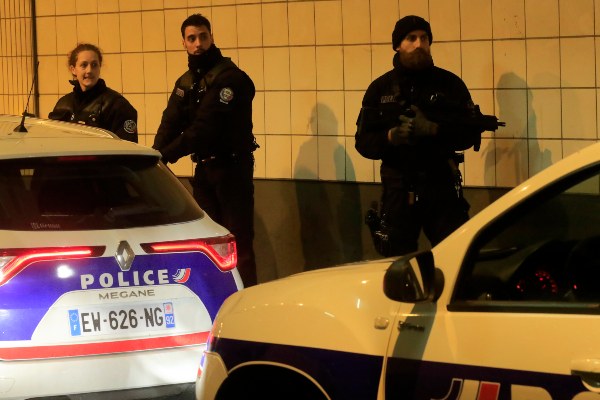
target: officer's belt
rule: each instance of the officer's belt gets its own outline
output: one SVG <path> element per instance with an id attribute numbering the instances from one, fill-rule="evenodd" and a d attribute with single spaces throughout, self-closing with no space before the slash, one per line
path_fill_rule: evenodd
<path id="1" fill-rule="evenodd" d="M 252 152 L 244 153 L 232 153 L 216 155 L 206 157 L 202 158 L 195 154 L 193 155 L 192 160 L 200 164 L 205 165 L 220 164 L 224 164 L 231 161 L 247 159 L 252 159 Z"/>

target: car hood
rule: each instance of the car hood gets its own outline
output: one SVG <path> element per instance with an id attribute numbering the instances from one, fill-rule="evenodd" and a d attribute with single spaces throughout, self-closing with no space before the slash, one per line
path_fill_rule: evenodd
<path id="1" fill-rule="evenodd" d="M 214 325 L 213 335 L 217 337 L 276 343 L 282 343 L 282 337 L 288 343 L 301 343 L 307 346 L 332 349 L 356 349 L 365 354 L 380 354 L 382 342 L 373 341 L 371 337 L 363 334 L 365 326 L 374 327 L 374 320 L 385 319 L 392 320 L 400 304 L 387 298 L 383 293 L 382 287 L 384 274 L 395 258 L 372 261 L 368 261 L 301 273 L 289 277 L 247 288 L 230 296 L 221 308 Z M 376 333 L 386 335 L 384 328 Z M 312 325 L 319 329 L 310 329 Z"/>

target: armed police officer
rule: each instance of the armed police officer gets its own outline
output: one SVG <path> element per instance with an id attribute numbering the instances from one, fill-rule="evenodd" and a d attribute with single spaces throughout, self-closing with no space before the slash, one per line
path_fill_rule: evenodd
<path id="1" fill-rule="evenodd" d="M 214 41 L 209 20 L 200 14 L 193 14 L 184 20 L 181 26 L 183 45 L 188 55 L 188 70 L 177 80 L 162 116 L 153 147 L 161 152 L 163 161 L 167 163 L 174 163 L 181 157 L 192 154 L 192 160 L 197 162 L 193 182 L 193 194 L 197 202 L 211 218 L 228 229 L 235 235 L 238 253 L 238 269 L 246 287 L 257 284 L 257 277 L 253 247 L 254 229 L 254 190 L 253 181 L 254 161 L 253 152 L 257 147 L 252 130 L 252 103 L 255 93 L 255 87 L 249 76 L 235 65 L 230 59 L 223 56 Z"/>
<path id="2" fill-rule="evenodd" d="M 434 65 L 430 50 L 433 37 L 429 22 L 418 16 L 411 15 L 398 20 L 392 34 L 392 45 L 396 52 L 393 58 L 393 69 L 372 82 L 365 93 L 357 124 L 355 148 L 366 158 L 382 160 L 380 172 L 383 189 L 380 213 L 381 225 L 372 229 L 377 250 L 385 256 L 406 254 L 417 250 L 419 236 L 422 229 L 433 247 L 467 220 L 469 206 L 462 194 L 460 173 L 458 166 L 460 151 L 479 145 L 481 134 L 486 129 L 469 122 L 470 117 L 480 115 L 478 107 L 474 105 L 467 87 L 459 77 Z"/>

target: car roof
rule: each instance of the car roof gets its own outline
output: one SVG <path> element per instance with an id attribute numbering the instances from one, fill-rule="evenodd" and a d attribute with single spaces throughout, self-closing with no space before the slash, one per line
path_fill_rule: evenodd
<path id="1" fill-rule="evenodd" d="M 27 117 L 24 121 L 25 132 L 19 132 L 19 126 L 23 117 L 11 115 L 0 115 L 0 159 L 5 159 L 53 156 L 62 155 L 120 155 L 130 154 L 160 157 L 160 153 L 151 148 L 121 139 L 111 132 L 98 128 L 91 127 L 74 123 Z"/>

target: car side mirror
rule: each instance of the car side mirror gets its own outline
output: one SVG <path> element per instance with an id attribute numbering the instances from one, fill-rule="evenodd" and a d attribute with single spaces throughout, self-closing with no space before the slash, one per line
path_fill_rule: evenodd
<path id="1" fill-rule="evenodd" d="M 384 279 L 384 292 L 387 297 L 393 300 L 408 303 L 412 303 L 428 301 L 435 302 L 440 296 L 443 290 L 444 284 L 444 276 L 441 270 L 435 267 L 434 259 L 432 252 L 428 250 L 423 252 L 402 257 L 392 263 L 386 272 Z"/>

